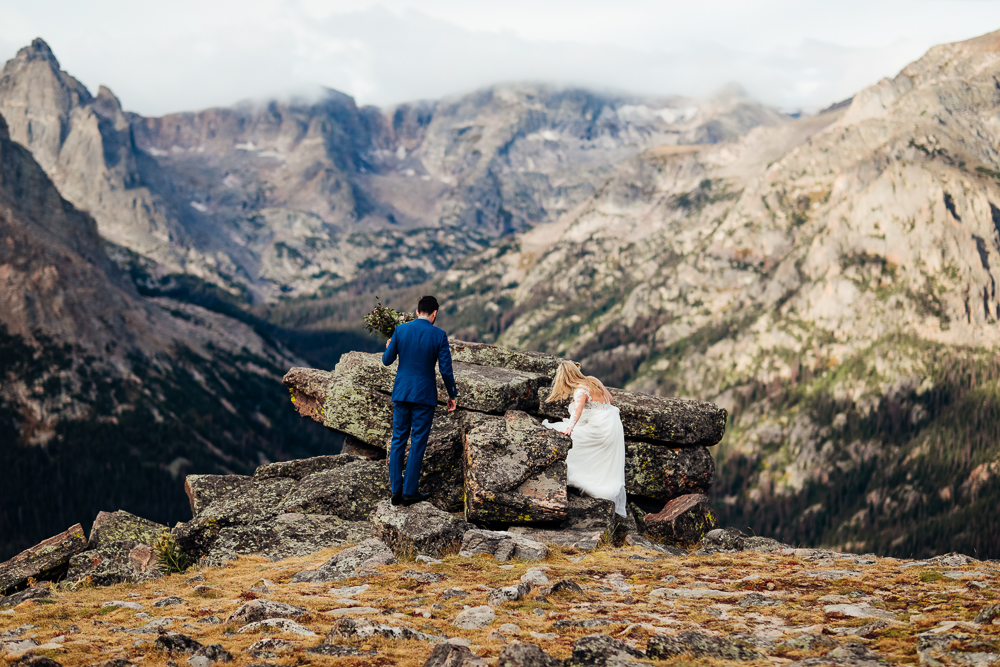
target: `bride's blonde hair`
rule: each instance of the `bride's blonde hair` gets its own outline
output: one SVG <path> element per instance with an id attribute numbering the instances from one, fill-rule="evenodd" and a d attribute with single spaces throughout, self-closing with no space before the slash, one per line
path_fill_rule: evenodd
<path id="1" fill-rule="evenodd" d="M 582 387 L 588 391 L 592 400 L 610 403 L 612 398 L 603 383 L 595 377 L 589 376 L 584 376 L 577 366 L 573 362 L 565 361 L 558 367 L 549 397 L 546 402 L 554 402 L 572 396 L 576 389 Z"/>

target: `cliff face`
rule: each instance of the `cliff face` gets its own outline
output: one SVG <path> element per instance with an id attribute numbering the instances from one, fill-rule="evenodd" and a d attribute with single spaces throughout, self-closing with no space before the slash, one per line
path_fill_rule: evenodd
<path id="1" fill-rule="evenodd" d="M 318 99 L 252 104 L 151 118 L 125 113 L 112 93 L 103 86 L 95 97 L 63 70 L 46 44 L 37 39 L 6 64 L 0 83 L 0 113 L 7 117 L 14 140 L 29 148 L 66 198 L 95 217 L 102 236 L 113 244 L 112 255 L 148 292 L 171 292 L 179 275 L 216 286 L 247 303 L 342 290 L 392 287 L 421 283 L 470 252 L 489 246 L 496 237 L 549 221 L 592 195 L 612 164 L 653 145 L 715 142 L 737 137 L 759 125 L 777 125 L 788 119 L 727 89 L 707 100 L 634 98 L 524 85 L 494 87 L 453 99 L 405 105 L 385 111 L 357 107 L 351 97 L 329 90 Z"/>
<path id="2" fill-rule="evenodd" d="M 1000 235 L 1000 161 L 996 120 L 1000 109 L 1000 33 L 936 48 L 893 78 L 861 91 L 847 107 L 772 129 L 758 128 L 736 143 L 688 150 L 654 149 L 624 162 L 598 193 L 554 225 L 540 226 L 451 270 L 444 281 L 456 295 L 473 293 L 458 307 L 468 326 L 489 330 L 478 314 L 503 308 L 508 326 L 498 338 L 499 344 L 576 356 L 590 372 L 641 390 L 710 399 L 731 410 L 733 426 L 718 452 L 725 521 L 749 520 L 754 529 L 793 541 L 844 545 L 893 553 L 933 552 L 950 538 L 981 553 L 994 552 L 1000 527 L 987 509 L 997 501 L 991 483 L 1000 467 L 996 422 L 1000 373 L 994 351 L 1000 341 L 1000 304 L 996 292 Z"/>

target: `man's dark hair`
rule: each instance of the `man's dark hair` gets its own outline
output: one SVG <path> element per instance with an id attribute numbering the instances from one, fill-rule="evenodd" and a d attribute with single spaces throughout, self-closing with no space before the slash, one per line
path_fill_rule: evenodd
<path id="1" fill-rule="evenodd" d="M 437 299 L 433 296 L 422 296 L 418 303 L 417 312 L 429 315 L 435 311 L 438 310 L 439 306 Z"/>

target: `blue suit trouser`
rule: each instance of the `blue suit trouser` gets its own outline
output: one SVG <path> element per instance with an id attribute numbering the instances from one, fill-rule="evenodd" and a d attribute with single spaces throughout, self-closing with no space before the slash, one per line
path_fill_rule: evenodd
<path id="1" fill-rule="evenodd" d="M 401 401 L 394 403 L 392 438 L 389 457 L 390 491 L 396 494 L 401 488 L 403 495 L 413 496 L 417 494 L 422 462 L 432 424 L 436 406 Z M 410 440 L 409 454 L 406 453 L 407 440 Z"/>

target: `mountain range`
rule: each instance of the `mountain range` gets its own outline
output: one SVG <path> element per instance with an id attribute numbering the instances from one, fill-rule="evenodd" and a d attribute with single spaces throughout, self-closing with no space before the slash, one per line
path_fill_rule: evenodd
<path id="1" fill-rule="evenodd" d="M 276 379 L 290 365 L 332 366 L 341 351 L 376 344 L 358 336 L 358 317 L 377 293 L 407 308 L 418 293 L 435 290 L 444 305 L 442 323 L 455 337 L 568 355 L 610 384 L 646 392 L 711 399 L 731 411 L 730 431 L 717 449 L 716 499 L 724 522 L 791 542 L 910 556 L 958 549 L 996 557 L 1000 523 L 989 510 L 1000 502 L 996 349 L 1000 315 L 993 274 L 1000 261 L 1000 33 L 936 48 L 898 74 L 813 117 L 793 118 L 755 103 L 734 86 L 703 99 L 641 97 L 525 84 L 497 86 L 455 98 L 376 109 L 331 90 L 311 99 L 250 103 L 150 119 L 128 112 L 106 87 L 94 95 L 65 71 L 42 39 L 19 51 L 0 73 L 0 113 L 9 128 L 1 141 L 7 248 L 2 250 L 4 351 L 0 389 L 4 455 L 32 481 L 9 489 L 0 509 L 0 532 L 30 543 L 64 528 L 59 506 L 119 507 L 162 521 L 182 519 L 183 499 L 170 498 L 165 482 L 184 472 L 240 472 L 260 462 L 336 447 L 324 434 L 296 422 Z"/>

